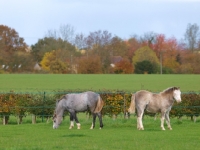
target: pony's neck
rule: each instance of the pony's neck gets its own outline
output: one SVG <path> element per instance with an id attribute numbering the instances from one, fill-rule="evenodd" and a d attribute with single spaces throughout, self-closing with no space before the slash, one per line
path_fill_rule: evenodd
<path id="1" fill-rule="evenodd" d="M 161 92 L 160 94 L 165 97 L 167 96 L 167 97 L 172 104 L 174 103 L 173 93 L 169 93 L 165 91 Z"/>
<path id="2" fill-rule="evenodd" d="M 58 105 L 56 109 L 56 114 L 57 116 L 62 117 L 64 112 L 64 108 L 60 105 Z"/>

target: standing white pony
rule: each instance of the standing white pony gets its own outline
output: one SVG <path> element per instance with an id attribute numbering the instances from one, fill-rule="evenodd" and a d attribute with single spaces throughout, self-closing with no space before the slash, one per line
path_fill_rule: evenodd
<path id="1" fill-rule="evenodd" d="M 158 94 L 153 93 L 148 91 L 143 90 L 139 91 L 134 94 L 132 94 L 130 108 L 127 110 L 131 113 L 135 113 L 135 106 L 137 110 L 137 129 L 140 130 L 144 130 L 142 119 L 144 112 L 144 110 L 148 110 L 147 111 L 152 113 L 156 113 L 160 112 L 161 114 L 161 129 L 164 130 L 165 130 L 164 125 L 164 119 L 166 119 L 166 122 L 169 129 L 172 130 L 172 128 L 170 124 L 169 113 L 174 102 L 175 99 L 177 102 L 181 102 L 181 92 L 179 87 L 172 87 L 163 91 Z"/>

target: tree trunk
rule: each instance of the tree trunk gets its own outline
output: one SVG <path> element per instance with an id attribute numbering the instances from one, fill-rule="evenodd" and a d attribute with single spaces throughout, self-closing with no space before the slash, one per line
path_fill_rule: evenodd
<path id="1" fill-rule="evenodd" d="M 196 124 L 196 121 L 197 117 L 195 115 L 193 120 Z"/>
<path id="2" fill-rule="evenodd" d="M 5 116 L 3 114 L 3 125 L 5 125 Z"/>
<path id="3" fill-rule="evenodd" d="M 17 117 L 17 121 L 18 125 L 21 124 L 22 124 L 22 120 L 23 116 L 22 115 L 18 115 Z"/>
<path id="4" fill-rule="evenodd" d="M 194 121 L 194 116 L 192 114 L 191 118 L 191 121 Z"/>
<path id="5" fill-rule="evenodd" d="M 182 121 L 182 117 L 180 115 L 178 118 L 179 121 Z"/>
<path id="6" fill-rule="evenodd" d="M 113 114 L 112 117 L 113 120 L 116 120 L 117 119 L 117 115 L 115 114 Z"/>
<path id="7" fill-rule="evenodd" d="M 32 114 L 32 124 L 36 124 L 36 115 Z"/>
<path id="8" fill-rule="evenodd" d="M 4 114 L 3 119 L 3 125 L 4 125 L 8 124 L 9 116 L 7 115 L 5 116 Z"/>
<path id="9" fill-rule="evenodd" d="M 47 117 L 46 123 L 49 123 L 50 117 Z"/>

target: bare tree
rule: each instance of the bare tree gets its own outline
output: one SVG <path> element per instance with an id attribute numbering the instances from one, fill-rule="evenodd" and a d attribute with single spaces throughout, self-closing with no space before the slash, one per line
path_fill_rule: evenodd
<path id="1" fill-rule="evenodd" d="M 187 43 L 188 49 L 192 51 L 193 52 L 198 46 L 198 42 L 200 34 L 199 31 L 199 26 L 196 24 L 188 24 L 185 35 L 185 39 Z"/>
<path id="2" fill-rule="evenodd" d="M 86 37 L 81 33 L 82 34 L 78 34 L 75 36 L 74 43 L 76 46 L 77 47 L 80 49 L 82 49 L 86 48 L 87 44 L 86 41 Z"/>
<path id="3" fill-rule="evenodd" d="M 67 24 L 65 25 L 60 25 L 60 26 L 59 30 L 53 29 L 55 30 L 48 30 L 46 34 L 45 33 L 45 37 L 51 37 L 49 38 L 59 39 L 59 38 L 63 40 L 64 41 L 71 43 L 75 42 L 74 41 L 74 37 L 75 31 L 74 27 L 70 26 L 72 25 Z"/>
<path id="4" fill-rule="evenodd" d="M 155 43 L 157 34 L 153 32 L 147 32 L 149 33 L 145 33 L 143 37 L 140 38 L 142 44 L 143 43 L 147 43 L 148 45 L 149 46 L 150 46 Z"/>
<path id="5" fill-rule="evenodd" d="M 65 24 L 67 25 L 61 25 L 59 29 L 60 37 L 65 41 L 69 41 L 67 42 L 73 43 L 74 39 L 75 30 L 74 27 L 73 27 L 69 24 Z"/>
<path id="6" fill-rule="evenodd" d="M 56 39 L 60 38 L 59 37 L 59 32 L 58 31 L 54 29 L 55 30 L 48 30 L 45 36 L 46 37 Z"/>
<path id="7" fill-rule="evenodd" d="M 92 32 L 91 31 L 87 38 L 87 42 L 88 46 L 97 47 L 105 45 L 109 43 L 110 43 L 110 42 L 112 38 L 112 34 L 107 31 L 103 31 L 99 30 L 98 31 Z"/>

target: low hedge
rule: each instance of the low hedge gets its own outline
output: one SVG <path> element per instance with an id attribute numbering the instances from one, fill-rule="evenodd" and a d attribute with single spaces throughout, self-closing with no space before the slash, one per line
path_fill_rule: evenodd
<path id="1" fill-rule="evenodd" d="M 83 91 L 66 91 L 60 90 L 62 91 L 44 92 L 40 92 L 28 93 L 30 92 L 22 93 L 12 92 L 0 93 L 0 116 L 5 119 L 5 124 L 8 123 L 9 116 L 12 115 L 19 117 L 19 123 L 21 123 L 23 117 L 27 115 L 32 114 L 38 117 L 47 118 L 51 117 L 55 108 L 55 104 L 57 99 L 63 95 L 69 93 L 79 93 Z M 131 99 L 131 93 L 127 93 L 123 91 L 97 91 L 101 96 L 105 103 L 102 111 L 103 115 L 116 116 L 122 113 L 127 115 L 127 110 L 129 107 Z M 190 92 L 182 94 L 182 103 L 177 103 L 175 102 L 170 113 L 170 116 L 175 117 L 181 117 L 185 115 L 193 117 L 194 116 L 199 116 L 200 112 L 200 93 Z M 146 113 L 146 115 L 152 115 L 147 113 Z"/>

